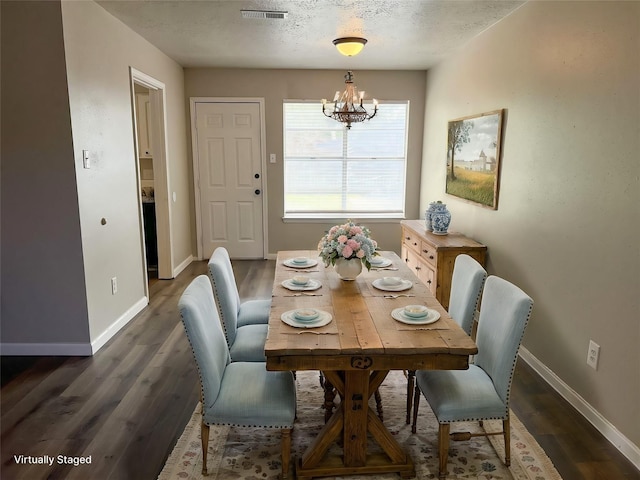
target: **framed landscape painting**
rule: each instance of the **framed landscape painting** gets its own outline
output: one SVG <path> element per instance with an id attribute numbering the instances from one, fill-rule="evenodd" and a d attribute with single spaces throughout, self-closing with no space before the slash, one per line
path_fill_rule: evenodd
<path id="1" fill-rule="evenodd" d="M 497 209 L 500 165 L 500 154 L 502 137 L 503 109 L 457 119 L 448 122 L 446 193 L 458 197 L 487 208 Z"/>

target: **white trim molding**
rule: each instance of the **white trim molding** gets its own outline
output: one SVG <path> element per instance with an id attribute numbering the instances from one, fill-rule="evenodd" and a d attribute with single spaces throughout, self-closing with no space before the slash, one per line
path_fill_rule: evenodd
<path id="1" fill-rule="evenodd" d="M 139 300 L 94 340 L 91 343 L 91 354 L 94 354 L 103 346 L 140 312 L 148 305 L 149 301 L 148 297 L 144 296 Z"/>
<path id="2" fill-rule="evenodd" d="M 194 260 L 194 259 L 193 255 L 190 255 L 182 262 L 177 266 L 175 268 L 173 272 L 173 278 L 177 277 L 180 273 L 190 265 Z"/>
<path id="3" fill-rule="evenodd" d="M 10 356 L 92 356 L 149 304 L 149 298 L 145 296 L 140 299 L 94 340 L 90 343 L 4 343 L 0 344 L 0 354 Z"/>
<path id="4" fill-rule="evenodd" d="M 172 193 L 169 188 L 170 182 L 166 126 L 168 122 L 166 108 L 166 88 L 164 83 L 133 67 L 130 67 L 131 98 L 134 127 L 137 121 L 135 114 L 135 83 L 149 89 L 150 107 L 151 111 L 150 122 L 151 133 L 150 137 L 153 156 L 154 183 L 156 212 L 158 255 L 158 278 L 163 279 L 169 279 L 174 270 L 172 253 L 173 247 L 172 216 Z M 144 241 L 142 223 L 142 207 L 141 202 L 139 198 L 140 221 L 142 249 L 144 253 Z M 137 135 L 134 131 L 134 137 L 136 148 L 136 167 L 139 171 L 137 145 Z M 148 285 L 145 281 L 145 290 L 148 296 Z M 146 265 L 141 265 L 142 269 L 146 272 Z M 140 187 L 138 183 L 138 193 Z"/>
<path id="5" fill-rule="evenodd" d="M 573 407 L 586 419 L 614 446 L 628 459 L 634 464 L 636 468 L 640 469 L 640 448 L 634 444 L 584 399 L 530 352 L 525 348 L 521 346 L 519 356 Z"/>

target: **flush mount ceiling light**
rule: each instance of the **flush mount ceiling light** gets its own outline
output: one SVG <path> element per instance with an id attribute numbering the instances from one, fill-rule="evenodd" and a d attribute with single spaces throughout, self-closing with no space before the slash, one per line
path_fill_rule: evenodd
<path id="1" fill-rule="evenodd" d="M 337 91 L 333 100 L 333 109 L 329 114 L 326 110 L 327 104 L 327 99 L 322 99 L 322 111 L 324 115 L 338 121 L 346 124 L 346 128 L 350 129 L 352 123 L 361 122 L 372 119 L 376 114 L 378 107 L 377 99 L 373 99 L 373 112 L 369 114 L 363 105 L 363 101 L 365 93 L 364 91 L 358 91 L 357 87 L 353 82 L 354 77 L 352 72 L 349 70 L 345 76 L 345 88 L 344 92 Z"/>
<path id="2" fill-rule="evenodd" d="M 344 37 L 333 40 L 333 43 L 341 54 L 347 56 L 354 56 L 358 54 L 364 47 L 367 42 L 366 38 L 356 37 Z"/>

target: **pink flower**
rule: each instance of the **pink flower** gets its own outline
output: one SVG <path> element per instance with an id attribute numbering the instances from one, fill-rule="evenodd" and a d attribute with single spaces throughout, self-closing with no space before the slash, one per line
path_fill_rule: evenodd
<path id="1" fill-rule="evenodd" d="M 346 244 L 351 247 L 354 251 L 359 249 L 360 248 L 360 244 L 356 241 L 352 239 L 350 239 L 346 241 Z"/>
<path id="2" fill-rule="evenodd" d="M 352 226 L 350 229 L 350 234 L 353 235 L 361 234 L 362 232 L 362 228 L 358 226 Z"/>
<path id="3" fill-rule="evenodd" d="M 364 250 L 358 250 L 356 254 L 356 257 L 362 259 L 365 255 L 365 254 Z"/>
<path id="4" fill-rule="evenodd" d="M 348 239 L 346 235 L 340 235 L 338 238 L 338 242 L 343 243 L 347 243 Z"/>
<path id="5" fill-rule="evenodd" d="M 343 248 L 342 252 L 342 256 L 347 259 L 350 258 L 353 253 L 353 251 L 351 247 L 347 245 Z"/>

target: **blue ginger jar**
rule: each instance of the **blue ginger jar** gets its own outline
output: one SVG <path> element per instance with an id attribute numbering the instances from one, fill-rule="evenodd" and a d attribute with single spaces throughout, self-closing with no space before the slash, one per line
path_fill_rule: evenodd
<path id="1" fill-rule="evenodd" d="M 434 205 L 431 214 L 431 224 L 433 233 L 437 235 L 447 235 L 451 219 L 451 214 L 447 208 L 441 201 L 437 201 Z"/>
<path id="2" fill-rule="evenodd" d="M 433 230 L 432 225 L 432 214 L 434 210 L 435 206 L 437 202 L 432 202 L 428 205 L 430 206 L 425 211 L 425 226 L 427 231 L 431 231 Z"/>

